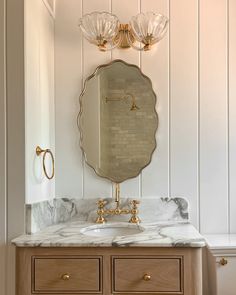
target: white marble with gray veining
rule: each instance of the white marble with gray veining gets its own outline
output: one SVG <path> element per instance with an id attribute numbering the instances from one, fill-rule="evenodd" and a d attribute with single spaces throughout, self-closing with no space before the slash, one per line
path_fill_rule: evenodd
<path id="1" fill-rule="evenodd" d="M 97 237 L 84 235 L 83 232 L 84 228 L 92 225 L 95 226 L 102 227 L 105 225 L 94 225 L 94 223 L 90 223 L 78 220 L 74 220 L 66 223 L 63 223 L 48 227 L 42 231 L 31 235 L 23 235 L 13 240 L 12 243 L 19 247 L 205 247 L 205 240 L 191 224 L 187 222 L 175 222 L 171 221 L 148 223 L 143 223 L 140 225 L 136 225 L 137 227 L 141 226 L 143 231 L 140 233 L 132 235 L 120 236 L 115 236 Z M 116 226 L 136 226 L 126 223 L 120 223 L 114 222 L 109 224 Z"/>
<path id="2" fill-rule="evenodd" d="M 69 220 L 77 214 L 77 211 L 75 203 L 73 199 L 65 198 L 53 198 L 55 199 L 40 202 L 31 204 L 26 204 L 26 233 L 29 234 L 35 233 L 49 226 L 63 222 L 65 222 Z"/>
<path id="3" fill-rule="evenodd" d="M 79 220 L 85 222 L 92 222 L 96 219 L 97 203 L 98 199 L 90 199 L 82 200 L 84 199 L 61 198 L 56 198 L 49 201 L 45 201 L 33 204 L 26 204 L 26 233 L 29 234 L 35 233 L 48 227 L 49 226 L 68 221 L 75 217 Z M 188 203 L 185 198 L 177 197 L 173 198 L 161 197 L 155 197 L 151 198 L 144 198 L 140 200 L 141 202 L 139 206 L 139 217 L 146 222 L 173 221 L 177 222 L 182 221 L 188 221 L 189 216 L 188 209 Z M 128 215 L 124 215 L 120 216 L 107 216 L 108 221 L 114 221 L 121 222 L 128 221 L 129 217 Z M 132 198 L 122 198 L 121 206 L 122 208 L 131 206 L 129 204 Z M 111 198 L 106 198 L 107 204 L 107 208 L 111 208 L 114 207 L 114 200 Z"/>

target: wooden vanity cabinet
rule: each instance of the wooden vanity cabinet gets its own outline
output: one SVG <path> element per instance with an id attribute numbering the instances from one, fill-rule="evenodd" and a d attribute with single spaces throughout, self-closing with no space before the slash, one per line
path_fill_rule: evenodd
<path id="1" fill-rule="evenodd" d="M 142 294 L 177 295 L 202 295 L 201 252 L 200 248 L 138 248 L 133 247 L 119 248 L 112 247 L 106 248 L 45 248 L 39 247 L 25 248 L 17 247 L 16 274 L 17 282 L 16 291 L 16 295 L 24 295 L 41 294 L 48 295 L 57 294 L 55 295 L 65 294 L 69 295 L 76 294 L 88 294 L 92 295 L 99 294 L 109 295 L 113 294 L 120 295 Z"/>

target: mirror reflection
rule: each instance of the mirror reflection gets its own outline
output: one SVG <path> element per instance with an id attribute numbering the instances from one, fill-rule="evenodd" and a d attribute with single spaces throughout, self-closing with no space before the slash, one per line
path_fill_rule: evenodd
<path id="1" fill-rule="evenodd" d="M 79 127 L 80 131 L 81 147 L 84 153 L 87 164 L 91 166 L 99 176 L 107 178 L 114 182 L 119 183 L 130 178 L 138 176 L 142 169 L 150 163 L 152 154 L 156 146 L 155 134 L 158 126 L 158 117 L 155 109 L 156 103 L 156 96 L 152 88 L 151 81 L 147 76 L 143 75 L 137 66 L 128 64 L 120 60 L 115 60 L 112 63 L 98 67 L 92 76 L 87 78 L 80 100 Z"/>

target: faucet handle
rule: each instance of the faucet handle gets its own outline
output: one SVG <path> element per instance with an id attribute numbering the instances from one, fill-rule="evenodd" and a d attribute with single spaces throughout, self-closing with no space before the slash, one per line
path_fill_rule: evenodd
<path id="1" fill-rule="evenodd" d="M 105 212 L 104 208 L 106 203 L 108 203 L 105 200 L 101 199 L 97 201 L 98 208 L 97 213 L 97 218 L 95 222 L 101 224 L 106 222 L 106 219 L 104 217 Z"/>
<path id="2" fill-rule="evenodd" d="M 98 208 L 102 209 L 103 207 L 104 209 L 104 205 L 105 206 L 107 202 L 105 200 L 101 199 L 97 201 Z"/>
<path id="3" fill-rule="evenodd" d="M 128 221 L 131 223 L 139 224 L 141 221 L 139 217 L 138 216 L 138 212 L 139 214 L 138 206 L 136 205 L 140 204 L 140 201 L 138 200 L 133 200 L 129 203 L 132 205 L 132 209 L 130 210 L 131 216 L 130 220 Z"/>
<path id="4" fill-rule="evenodd" d="M 129 204 L 133 205 L 134 208 L 137 208 L 137 205 L 141 203 L 140 202 L 139 200 L 135 200 L 135 199 L 129 202 L 131 203 Z"/>

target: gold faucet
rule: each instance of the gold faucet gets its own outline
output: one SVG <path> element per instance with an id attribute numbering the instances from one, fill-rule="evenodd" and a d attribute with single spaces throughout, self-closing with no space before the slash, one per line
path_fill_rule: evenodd
<path id="1" fill-rule="evenodd" d="M 96 220 L 96 223 L 105 223 L 106 221 L 104 215 L 114 215 L 131 214 L 131 216 L 129 222 L 137 224 L 141 222 L 140 218 L 137 215 L 139 211 L 138 210 L 138 206 L 137 206 L 140 202 L 137 200 L 133 200 L 129 203 L 133 206 L 132 207 L 131 209 L 121 209 L 120 206 L 120 186 L 119 184 L 115 184 L 115 197 L 116 207 L 113 209 L 105 209 L 106 201 L 102 199 L 97 202 L 98 206 L 97 214 L 98 216 Z"/>

